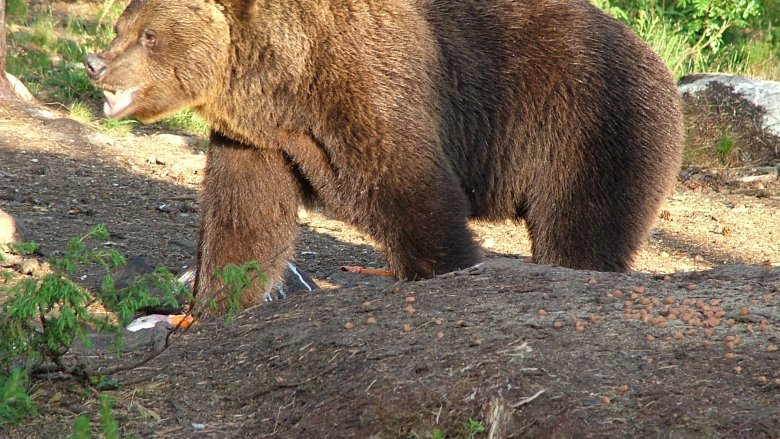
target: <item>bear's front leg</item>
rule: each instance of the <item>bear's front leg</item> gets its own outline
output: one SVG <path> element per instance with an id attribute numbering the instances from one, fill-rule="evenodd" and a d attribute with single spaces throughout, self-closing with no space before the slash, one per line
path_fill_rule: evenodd
<path id="1" fill-rule="evenodd" d="M 297 180 L 289 164 L 280 151 L 272 149 L 260 149 L 236 142 L 213 132 L 207 158 L 203 191 L 201 198 L 202 215 L 197 256 L 197 272 L 194 292 L 198 307 L 208 304 L 213 299 L 218 305 L 216 312 L 225 312 L 227 305 L 221 283 L 214 275 L 214 271 L 230 263 L 239 264 L 254 260 L 260 263 L 265 283 L 257 283 L 243 291 L 241 297 L 241 307 L 246 308 L 262 302 L 268 289 L 280 281 L 293 252 L 298 229 L 296 219 L 299 196 Z M 211 309 L 205 308 L 200 312 L 213 313 Z"/>

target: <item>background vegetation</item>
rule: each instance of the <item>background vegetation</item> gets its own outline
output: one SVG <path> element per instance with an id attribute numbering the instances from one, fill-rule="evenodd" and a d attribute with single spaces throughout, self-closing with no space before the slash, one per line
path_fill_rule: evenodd
<path id="1" fill-rule="evenodd" d="M 780 80 L 780 0 L 591 0 L 594 4 L 630 26 L 662 56 L 677 78 L 695 72 L 722 72 Z M 67 109 L 73 117 L 109 132 L 119 133 L 141 128 L 137 122 L 106 120 L 102 115 L 102 96 L 89 81 L 80 59 L 87 53 L 99 51 L 113 38 L 113 24 L 125 6 L 125 1 L 111 0 L 82 0 L 29 2 L 25 0 L 7 0 L 7 16 L 9 24 L 8 71 L 20 79 L 41 102 Z M 205 123 L 188 111 L 184 111 L 148 129 L 160 129 L 202 136 L 207 131 Z"/>
<path id="2" fill-rule="evenodd" d="M 630 26 L 662 56 L 676 77 L 699 72 L 723 72 L 780 81 L 780 0 L 592 0 L 596 5 Z"/>

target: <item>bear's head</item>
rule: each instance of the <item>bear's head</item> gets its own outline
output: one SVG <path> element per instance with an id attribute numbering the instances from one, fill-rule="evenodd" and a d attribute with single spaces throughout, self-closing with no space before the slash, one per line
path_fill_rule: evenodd
<path id="1" fill-rule="evenodd" d="M 226 18 L 220 5 L 210 0 L 132 0 L 118 20 L 115 29 L 116 37 L 104 51 L 98 54 L 85 56 L 84 61 L 89 77 L 105 92 L 104 112 L 107 117 L 118 119 L 133 116 L 146 123 L 155 121 L 180 109 L 198 106 L 211 99 L 216 85 L 223 81 L 229 69 L 227 63 L 229 50 L 230 34 Z"/>

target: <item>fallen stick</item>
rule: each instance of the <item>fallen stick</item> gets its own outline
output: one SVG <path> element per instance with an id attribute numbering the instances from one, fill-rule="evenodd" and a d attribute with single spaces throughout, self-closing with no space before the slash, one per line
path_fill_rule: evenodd
<path id="1" fill-rule="evenodd" d="M 384 269 L 366 268 L 359 266 L 341 266 L 339 270 L 359 274 L 372 275 L 388 277 L 395 277 L 395 273 L 391 270 Z"/>

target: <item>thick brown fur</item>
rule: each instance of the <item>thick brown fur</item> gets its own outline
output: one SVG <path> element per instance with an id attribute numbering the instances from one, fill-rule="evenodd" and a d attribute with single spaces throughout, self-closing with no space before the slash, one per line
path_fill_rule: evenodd
<path id="1" fill-rule="evenodd" d="M 344 220 L 365 231 L 385 247 L 389 263 L 401 279 L 419 279 L 478 263 L 480 256 L 466 219 L 525 219 L 533 242 L 533 259 L 538 263 L 607 271 L 628 270 L 679 167 L 682 130 L 678 96 L 674 82 L 661 60 L 636 35 L 583 0 L 262 0 L 133 0 L 118 22 L 118 38 L 97 59 L 107 67 L 97 81 L 109 90 L 141 86 L 132 105 L 118 117 L 133 115 L 147 122 L 189 105 L 211 122 L 212 132 L 204 191 L 196 295 L 219 287 L 210 272 L 228 262 L 259 259 L 271 280 L 280 278 L 296 238 L 295 209 L 300 199 L 313 197 Z M 244 306 L 259 302 L 261 293 L 246 294 Z"/>

